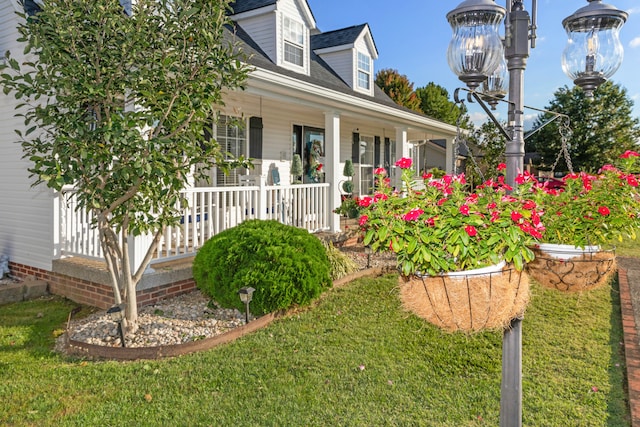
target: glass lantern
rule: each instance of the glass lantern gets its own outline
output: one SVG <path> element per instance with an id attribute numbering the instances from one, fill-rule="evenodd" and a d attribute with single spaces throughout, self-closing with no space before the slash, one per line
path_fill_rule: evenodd
<path id="1" fill-rule="evenodd" d="M 504 55 L 504 49 L 499 33 L 499 27 L 505 15 L 505 9 L 495 4 L 494 0 L 467 0 L 458 5 L 458 7 L 447 14 L 447 19 L 453 30 L 453 36 L 448 48 L 447 57 L 450 68 L 472 91 L 481 85 L 488 76 L 497 69 Z"/>
<path id="2" fill-rule="evenodd" d="M 500 60 L 500 65 L 487 78 L 482 84 L 481 93 L 482 91 L 482 99 L 488 103 L 494 111 L 498 103 L 498 102 L 506 96 L 508 90 L 507 63 L 504 57 Z"/>
<path id="3" fill-rule="evenodd" d="M 562 68 L 566 75 L 573 80 L 576 85 L 582 87 L 588 97 L 593 96 L 593 91 L 613 75 L 622 63 L 624 52 L 619 36 L 620 29 L 626 21 L 628 14 L 598 0 L 589 0 L 589 5 L 580 9 L 562 21 L 569 38 L 568 43 L 563 53 L 562 60 Z"/>

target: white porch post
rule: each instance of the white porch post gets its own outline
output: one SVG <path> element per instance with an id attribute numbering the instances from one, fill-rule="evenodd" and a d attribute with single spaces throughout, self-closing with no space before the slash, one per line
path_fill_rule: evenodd
<path id="1" fill-rule="evenodd" d="M 453 138 L 449 139 L 448 137 L 446 140 L 446 153 L 445 170 L 447 174 L 453 174 L 457 173 L 456 167 L 456 163 L 457 159 L 456 159 L 454 151 L 454 146 L 457 141 Z"/>
<path id="2" fill-rule="evenodd" d="M 407 141 L 407 128 L 396 127 L 396 137 L 395 135 L 396 143 L 396 159 L 399 160 L 399 159 L 409 157 L 409 145 Z M 396 175 L 391 178 L 396 188 L 402 188 L 401 175 L 397 167 L 391 165 L 392 169 Z"/>
<path id="3" fill-rule="evenodd" d="M 341 175 L 340 166 L 340 113 L 333 111 L 325 113 L 325 176 L 328 177 L 327 181 L 331 184 L 329 188 L 329 198 L 328 202 L 329 214 L 329 225 L 331 233 L 340 231 L 340 220 L 339 215 L 334 213 L 334 209 L 338 208 L 341 202 L 339 184 Z"/>

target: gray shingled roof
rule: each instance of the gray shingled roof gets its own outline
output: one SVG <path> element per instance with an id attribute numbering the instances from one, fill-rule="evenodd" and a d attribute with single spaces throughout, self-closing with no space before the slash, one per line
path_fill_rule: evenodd
<path id="1" fill-rule="evenodd" d="M 277 3 L 277 0 L 237 0 L 231 3 L 231 7 L 232 7 L 235 14 L 241 13 L 260 8 L 267 6 L 273 5 Z"/>
<path id="2" fill-rule="evenodd" d="M 378 86 L 374 84 L 374 97 L 361 94 L 355 91 L 336 74 L 326 62 L 311 50 L 310 76 L 288 70 L 273 63 L 266 54 L 239 25 L 229 29 L 228 36 L 232 38 L 235 29 L 235 41 L 240 43 L 240 47 L 244 53 L 248 55 L 247 62 L 252 65 L 300 80 L 356 97 L 375 102 L 395 109 L 412 112 L 413 114 L 425 116 L 414 111 L 398 105 L 383 91 Z"/>
<path id="3" fill-rule="evenodd" d="M 367 26 L 366 24 L 359 25 L 337 30 L 316 34 L 311 37 L 311 46 L 313 50 L 345 45 L 353 44 L 362 33 Z"/>

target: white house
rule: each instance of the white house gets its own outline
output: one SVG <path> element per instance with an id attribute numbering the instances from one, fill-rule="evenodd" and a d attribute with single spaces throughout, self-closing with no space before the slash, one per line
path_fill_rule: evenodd
<path id="1" fill-rule="evenodd" d="M 456 135 L 456 128 L 395 104 L 374 82 L 378 52 L 369 26 L 365 24 L 324 32 L 319 30 L 306 0 L 236 0 L 231 18 L 236 25 L 227 34 L 240 43 L 254 69 L 250 74 L 246 90 L 228 92 L 219 122 L 210 130 L 224 150 L 253 157 L 256 168 L 251 171 L 239 170 L 228 176 L 212 172 L 213 184 L 194 183 L 194 188 L 185 189 L 194 203 L 186 212 L 181 230 L 169 230 L 154 262 L 156 267 L 165 261 L 194 254 L 199 246 L 210 236 L 247 218 L 271 218 L 309 229 L 339 231 L 339 217 L 332 212 L 341 202 L 341 184 L 346 178 L 342 174 L 345 161 L 351 158 L 355 167 L 354 192 L 359 195 L 371 192 L 374 167 L 386 167 L 393 178 L 395 159 L 413 156 L 421 170 L 436 166 L 451 172 L 454 164 L 452 144 Z M 0 253 L 9 256 L 12 273 L 19 276 L 31 275 L 47 280 L 52 291 L 80 302 L 103 306 L 111 303 L 110 291 L 101 269 L 80 273 L 68 267 L 74 264 L 86 265 L 85 260 L 100 260 L 101 252 L 87 218 L 74 212 L 72 196 L 57 194 L 43 186 L 32 187 L 33 178 L 28 175 L 29 161 L 24 159 L 14 131 L 23 127 L 22 121 L 14 116 L 16 101 L 13 96 L 0 95 Z M 19 59 L 23 48 L 16 42 L 18 17 L 15 13 L 22 7 L 18 0 L 7 0 L 0 4 L 0 53 L 9 50 Z M 140 302 L 144 304 L 158 297 L 187 289 L 194 284 L 188 274 L 161 280 L 152 276 L 142 282 Z M 292 185 L 291 165 L 294 155 L 300 155 L 304 168 L 303 184 Z M 238 128 L 228 124 L 231 117 L 242 119 L 247 126 Z M 34 1 L 27 1 L 24 7 L 34 7 Z"/>

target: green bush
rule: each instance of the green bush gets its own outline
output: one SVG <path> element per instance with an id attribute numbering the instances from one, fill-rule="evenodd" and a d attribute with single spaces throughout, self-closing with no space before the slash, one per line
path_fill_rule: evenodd
<path id="1" fill-rule="evenodd" d="M 239 301 L 238 292 L 241 287 L 248 286 L 255 288 L 250 308 L 253 314 L 264 314 L 297 305 L 306 305 L 332 284 L 329 276 L 330 266 L 325 249 L 318 238 L 301 229 L 285 225 L 275 221 L 249 220 L 222 232 L 208 240 L 199 251 L 193 263 L 193 276 L 199 289 L 214 299 L 221 307 L 244 309 L 244 305 Z"/>

